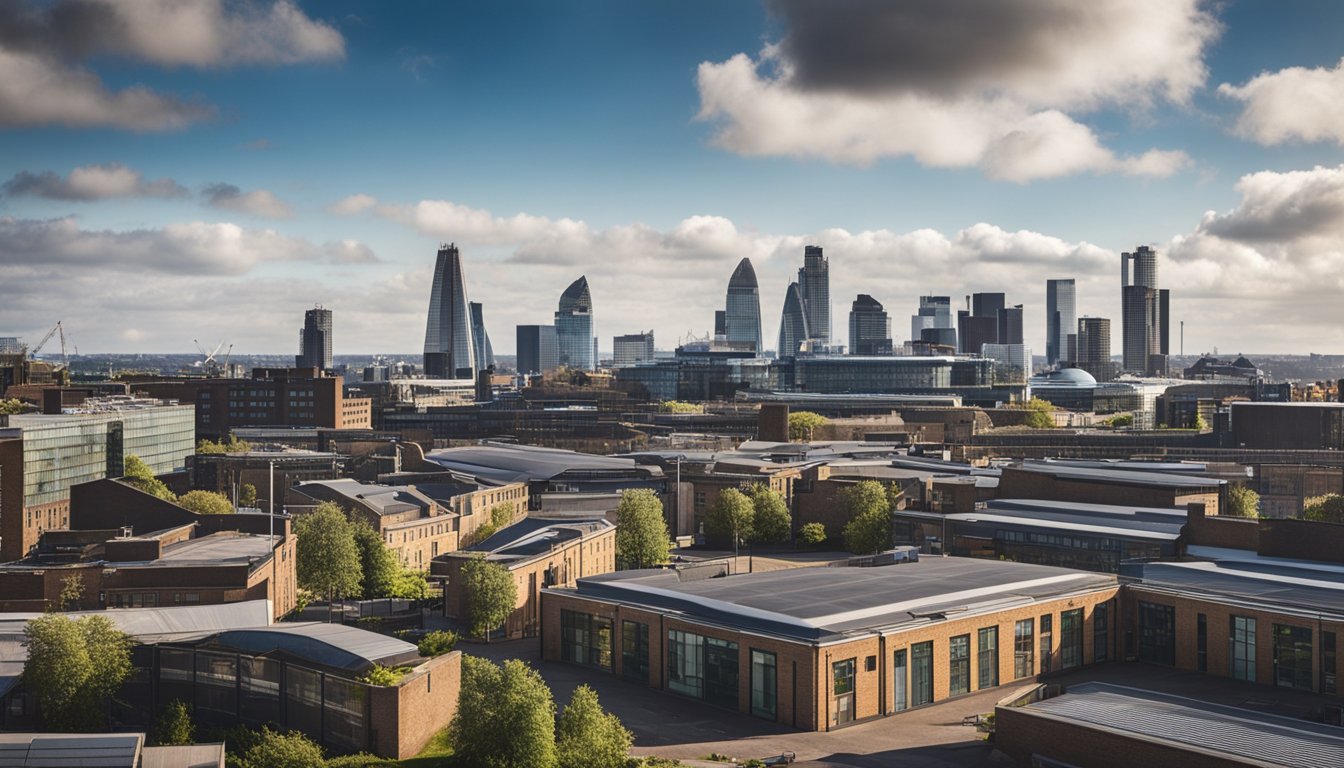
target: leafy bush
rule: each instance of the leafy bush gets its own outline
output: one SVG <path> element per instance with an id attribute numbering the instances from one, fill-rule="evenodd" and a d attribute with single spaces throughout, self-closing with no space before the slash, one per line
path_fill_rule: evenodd
<path id="1" fill-rule="evenodd" d="M 374 665 L 356 679 L 360 682 L 375 686 L 390 687 L 398 685 L 405 676 L 412 670 L 409 666 L 389 667 L 378 664 Z"/>
<path id="2" fill-rule="evenodd" d="M 800 527 L 798 538 L 799 543 L 805 546 L 817 546 L 826 541 L 827 535 L 824 525 L 818 522 L 809 522 Z"/>
<path id="3" fill-rule="evenodd" d="M 454 632 L 441 630 L 431 632 L 420 640 L 417 647 L 421 656 L 430 657 L 436 657 L 452 651 L 459 639 L 458 635 Z"/>

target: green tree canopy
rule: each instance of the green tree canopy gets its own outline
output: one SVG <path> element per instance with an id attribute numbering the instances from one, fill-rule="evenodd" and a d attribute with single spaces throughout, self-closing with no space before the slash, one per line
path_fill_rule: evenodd
<path id="1" fill-rule="evenodd" d="M 105 617 L 96 615 L 73 619 L 56 614 L 48 614 L 28 621 L 25 630 L 28 654 L 23 673 L 24 684 L 37 696 L 45 725 L 52 731 L 96 731 L 106 727 L 105 702 L 119 689 L 132 671 L 130 656 L 131 640 Z"/>
<path id="2" fill-rule="evenodd" d="M 790 441 L 810 441 L 814 430 L 828 423 L 827 419 L 819 414 L 808 411 L 796 411 L 790 413 L 788 420 Z"/>
<path id="3" fill-rule="evenodd" d="M 1039 429 L 1054 428 L 1056 424 L 1052 415 L 1055 408 L 1049 401 L 1035 397 L 1025 402 L 1014 404 L 1008 407 L 1028 411 L 1024 423 L 1028 427 Z"/>
<path id="4" fill-rule="evenodd" d="M 634 738 L 616 716 L 603 710 L 595 691 L 587 685 L 580 685 L 574 691 L 570 702 L 561 713 L 556 731 L 556 749 L 559 768 L 625 768 Z"/>
<path id="5" fill-rule="evenodd" d="M 468 560 L 463 566 L 461 572 L 469 625 L 474 636 L 488 639 L 489 633 L 504 623 L 517 605 L 517 586 L 513 576 L 504 566 L 489 561 L 481 554 Z"/>
<path id="6" fill-rule="evenodd" d="M 798 540 L 801 544 L 811 547 L 817 546 L 826 541 L 827 537 L 826 531 L 824 525 L 818 522 L 810 522 L 801 526 L 799 530 Z"/>
<path id="7" fill-rule="evenodd" d="M 843 506 L 849 519 L 843 532 L 846 549 L 857 554 L 870 554 L 882 551 L 889 547 L 891 538 L 890 503 L 884 488 L 878 482 L 865 480 L 843 490 L 841 494 Z"/>
<path id="8" fill-rule="evenodd" d="M 452 651 L 459 639 L 455 632 L 444 630 L 438 630 L 427 633 L 418 643 L 417 649 L 422 657 L 436 657 Z"/>
<path id="9" fill-rule="evenodd" d="M 80 610 L 82 603 L 85 591 L 85 585 L 82 576 L 78 573 L 71 573 L 62 579 L 62 588 L 59 595 L 57 610 L 64 611 Z"/>
<path id="10" fill-rule="evenodd" d="M 771 544 L 783 543 L 789 539 L 792 526 L 792 519 L 783 495 L 762 483 L 758 483 L 749 490 L 753 506 L 753 518 L 752 522 L 753 540 L 760 543 Z"/>
<path id="11" fill-rule="evenodd" d="M 245 483 L 241 485 L 239 492 L 239 505 L 245 507 L 255 507 L 257 502 L 257 490 L 254 484 L 249 483 Z"/>
<path id="12" fill-rule="evenodd" d="M 617 509 L 616 552 L 619 567 L 634 568 L 645 568 L 667 562 L 670 555 L 670 539 L 664 517 L 662 502 L 652 489 L 628 489 L 623 491 Z"/>
<path id="13" fill-rule="evenodd" d="M 1257 492 L 1243 485 L 1238 484 L 1230 486 L 1228 494 L 1227 515 L 1235 517 L 1248 518 L 1257 518 L 1259 514 L 1259 507 L 1260 497 Z"/>
<path id="14" fill-rule="evenodd" d="M 184 494 L 176 500 L 179 505 L 198 514 L 230 514 L 235 511 L 227 497 L 220 493 L 202 490 L 193 490 Z"/>
<path id="15" fill-rule="evenodd" d="M 179 699 L 174 699 L 165 706 L 156 722 L 153 730 L 154 744 L 164 746 L 188 745 L 194 743 L 194 727 L 187 704 Z"/>
<path id="16" fill-rule="evenodd" d="M 148 465 L 136 455 L 128 454 L 124 461 L 124 479 L 139 490 L 167 501 L 175 501 L 176 497 L 161 480 L 156 477 Z"/>
<path id="17" fill-rule="evenodd" d="M 672 400 L 661 402 L 660 411 L 667 413 L 681 414 L 694 413 L 704 413 L 704 408 L 703 404 L 694 403 Z"/>
<path id="18" fill-rule="evenodd" d="M 722 491 L 714 506 L 710 509 L 705 521 L 708 533 L 715 538 L 742 541 L 750 540 L 753 534 L 754 507 L 752 501 L 747 495 L 736 489 L 730 488 Z"/>
<path id="19" fill-rule="evenodd" d="M 458 709 L 449 726 L 455 759 L 465 766 L 479 766 L 483 768 L 556 768 L 555 707 L 549 688 L 537 672 L 522 661 L 515 659 L 507 660 L 500 666 L 480 657 L 463 656 Z"/>
<path id="20" fill-rule="evenodd" d="M 297 559 L 296 568 L 299 585 L 330 600 L 359 596 L 363 576 L 358 547 L 352 527 L 342 510 L 334 503 L 322 502 L 310 513 L 301 516 L 295 521 Z"/>
<path id="21" fill-rule="evenodd" d="M 198 443 L 195 451 L 199 454 L 218 454 L 246 452 L 251 450 L 251 445 L 247 442 L 239 439 L 231 432 L 226 439 L 216 442 L 202 438 Z"/>
<path id="22" fill-rule="evenodd" d="M 513 505 L 506 503 L 498 503 L 489 509 L 489 519 L 476 528 L 471 537 L 472 543 L 479 543 L 510 524 L 515 511 Z"/>
<path id="23" fill-rule="evenodd" d="M 1344 495 L 1338 494 L 1327 494 L 1319 496 L 1310 497 L 1305 500 L 1304 505 L 1303 517 L 1308 520 L 1324 522 L 1344 523 Z"/>
<path id="24" fill-rule="evenodd" d="M 396 588 L 402 567 L 393 551 L 389 548 L 381 535 L 364 519 L 352 519 L 350 523 L 350 529 L 359 553 L 361 575 L 360 594 L 367 599 L 390 597 Z"/>
<path id="25" fill-rule="evenodd" d="M 322 748 L 299 731 L 282 732 L 263 726 L 260 732 L 253 732 L 246 749 L 240 754 L 231 756 L 228 765 L 232 768 L 322 768 L 324 761 Z"/>
<path id="26" fill-rule="evenodd" d="M 0 399 L 0 415 L 12 415 L 24 413 L 27 409 L 26 404 L 18 399 Z"/>

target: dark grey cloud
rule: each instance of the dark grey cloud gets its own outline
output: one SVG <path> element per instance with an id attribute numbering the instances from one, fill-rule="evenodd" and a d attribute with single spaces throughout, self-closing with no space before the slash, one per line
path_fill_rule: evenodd
<path id="1" fill-rule="evenodd" d="M 1208 216 L 1199 231 L 1222 239 L 1264 244 L 1276 244 L 1314 238 L 1327 238 L 1344 247 L 1344 166 L 1332 168 L 1319 166 L 1311 170 L 1284 172 L 1263 171 L 1245 176 L 1236 185 L 1243 198 L 1234 210 L 1224 214 Z"/>
<path id="2" fill-rule="evenodd" d="M 89 202 L 103 199 L 132 197 L 179 198 L 190 194 L 187 189 L 170 178 L 147 180 L 138 172 L 118 163 L 78 167 L 65 177 L 50 171 L 39 172 L 20 171 L 0 186 L 0 190 L 7 197 L 37 197 L 55 200 Z"/>
<path id="3" fill-rule="evenodd" d="M 271 219 L 286 219 L 294 217 L 290 206 L 278 198 L 268 190 L 260 189 L 245 192 L 235 185 L 223 183 L 206 185 L 202 192 L 203 202 L 213 207 L 240 212 Z"/>

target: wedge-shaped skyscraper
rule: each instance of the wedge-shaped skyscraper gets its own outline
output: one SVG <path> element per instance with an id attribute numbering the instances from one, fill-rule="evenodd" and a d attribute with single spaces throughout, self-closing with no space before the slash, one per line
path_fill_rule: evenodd
<path id="1" fill-rule="evenodd" d="M 788 286 L 783 306 L 779 335 L 777 355 L 780 358 L 791 358 L 796 356 L 802 343 L 809 339 L 809 326 L 799 285 L 795 281 Z"/>
<path id="2" fill-rule="evenodd" d="M 754 345 L 753 349 L 759 354 L 763 350 L 762 339 L 758 282 L 754 269 L 748 258 L 742 258 L 731 276 L 727 289 L 725 321 L 725 335 L 728 342 L 748 342 Z"/>
<path id="3" fill-rule="evenodd" d="M 431 292 L 424 349 L 424 370 L 427 378 L 474 378 L 477 367 L 474 351 L 474 333 L 460 253 L 455 244 L 441 245 L 438 252 Z"/>
<path id="4" fill-rule="evenodd" d="M 593 307 L 589 287 L 585 276 L 581 276 L 568 287 L 561 296 L 557 310 L 554 316 L 558 350 L 559 364 L 572 369 L 590 371 L 596 369 L 596 362 L 593 317 Z"/>
<path id="5" fill-rule="evenodd" d="M 478 302 L 470 302 L 473 336 L 473 353 L 477 367 L 482 370 L 495 367 L 495 360 L 491 341 L 483 319 L 483 305 Z"/>

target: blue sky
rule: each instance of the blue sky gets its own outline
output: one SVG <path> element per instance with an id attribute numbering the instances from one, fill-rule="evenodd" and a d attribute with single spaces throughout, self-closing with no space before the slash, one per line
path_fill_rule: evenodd
<path id="1" fill-rule="evenodd" d="M 514 324 L 548 322 L 561 289 L 581 273 L 589 276 L 603 349 L 612 335 L 654 328 L 660 348 L 710 328 L 734 264 L 746 255 L 757 265 L 766 344 L 774 340 L 784 291 L 806 243 L 823 244 L 832 264 L 833 327 L 842 329 L 854 293 L 871 293 L 887 307 L 897 343 L 906 338 L 918 294 L 1000 290 L 1027 308 L 1028 343 L 1044 352 L 1044 279 L 1076 276 L 1081 312 L 1118 318 L 1118 252 L 1143 243 L 1158 248 L 1175 318 L 1187 320 L 1186 352 L 1344 352 L 1336 300 L 1344 281 L 1344 83 L 1344 6 L 1330 2 L 1097 2 L 1085 19 L 1065 0 L 998 2 L 992 14 L 974 0 L 833 3 L 755 2 L 302 3 L 106 4 L 71 6 L 101 32 L 91 43 L 43 4 L 8 3 L 0 21 L 0 334 L 35 338 L 59 318 L 83 351 L 190 351 L 193 338 L 226 338 L 241 352 L 292 352 L 304 309 L 319 302 L 336 311 L 336 353 L 419 350 L 436 243 L 452 239 L 463 248 L 472 300 L 482 301 L 496 350 L 512 352 Z"/>

